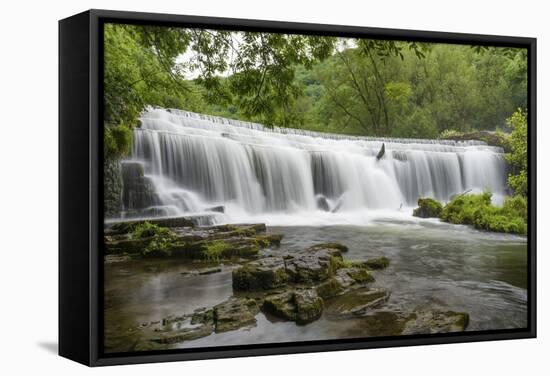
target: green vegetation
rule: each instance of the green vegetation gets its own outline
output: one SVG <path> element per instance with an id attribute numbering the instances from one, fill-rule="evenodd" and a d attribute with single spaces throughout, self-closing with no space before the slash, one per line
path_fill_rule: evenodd
<path id="1" fill-rule="evenodd" d="M 219 262 L 223 256 L 224 252 L 231 248 L 231 245 L 224 241 L 218 240 L 220 241 L 215 241 L 208 244 L 204 247 L 202 254 L 204 260 L 208 262 Z"/>
<path id="2" fill-rule="evenodd" d="M 438 218 L 440 215 L 443 208 L 442 204 L 435 200 L 431 198 L 419 198 L 417 203 L 419 207 L 413 210 L 413 216 L 424 218 L 434 218 L 432 217 Z"/>
<path id="3" fill-rule="evenodd" d="M 104 117 L 104 153 L 107 160 L 120 158 L 130 151 L 133 128 L 139 126 L 139 115 L 148 105 L 176 108 L 260 123 L 311 130 L 355 135 L 453 139 L 457 140 L 476 139 L 504 148 L 511 170 L 508 182 L 516 196 L 507 199 L 501 208 L 490 204 L 490 193 L 457 196 L 444 207 L 432 199 L 421 199 L 415 214 L 423 217 L 436 216 L 452 223 L 466 223 L 485 230 L 526 233 L 527 181 L 527 56 L 525 49 L 358 39 L 164 27 L 105 24 Z M 140 231 L 154 234 L 148 252 L 165 252 L 169 247 L 173 236 L 161 230 L 149 228 Z M 218 260 L 226 245 L 216 243 L 205 249 L 204 258 Z M 278 240 L 258 238 L 257 243 L 262 244 Z"/>
<path id="4" fill-rule="evenodd" d="M 509 175 L 508 182 L 510 186 L 516 194 L 527 198 L 528 189 L 527 168 L 528 157 L 527 154 L 527 117 L 525 112 L 519 109 L 508 119 L 508 125 L 512 128 L 512 132 L 509 137 L 509 142 L 511 146 L 511 153 L 507 154 L 507 159 L 513 169 L 513 173 Z"/>
<path id="5" fill-rule="evenodd" d="M 131 129 L 139 125 L 138 116 L 148 105 L 176 108 L 274 125 L 356 135 L 435 138 L 441 135 L 445 138 L 478 130 L 516 129 L 518 118 L 506 124 L 506 119 L 518 108 L 525 108 L 527 95 L 527 62 L 525 49 L 503 48 L 475 48 L 459 45 L 348 39 L 327 37 L 146 26 L 105 24 L 105 93 L 104 98 L 105 158 L 117 158 L 129 152 L 131 141 Z"/>
<path id="6" fill-rule="evenodd" d="M 527 200 L 521 196 L 506 198 L 502 207 L 495 206 L 491 204 L 491 199 L 492 195 L 489 191 L 479 194 L 472 194 L 460 195 L 454 198 L 443 208 L 440 218 L 444 221 L 455 224 L 467 224 L 481 230 L 510 233 L 527 234 Z"/>
<path id="7" fill-rule="evenodd" d="M 150 239 L 149 243 L 143 248 L 142 255 L 150 257 L 153 256 L 169 256 L 177 240 L 177 236 L 170 229 L 156 225 L 146 221 L 147 222 L 140 223 L 136 225 L 131 233 L 131 238 L 136 239 Z"/>

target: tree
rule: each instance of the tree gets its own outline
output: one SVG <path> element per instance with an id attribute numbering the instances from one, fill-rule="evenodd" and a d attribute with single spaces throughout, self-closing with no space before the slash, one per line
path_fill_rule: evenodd
<path id="1" fill-rule="evenodd" d="M 518 109 L 508 120 L 508 124 L 512 129 L 509 140 L 512 152 L 507 155 L 507 159 L 515 172 L 509 175 L 508 182 L 510 186 L 516 194 L 526 197 L 528 192 L 527 165 L 528 161 L 527 150 L 527 115 L 522 109 Z"/>

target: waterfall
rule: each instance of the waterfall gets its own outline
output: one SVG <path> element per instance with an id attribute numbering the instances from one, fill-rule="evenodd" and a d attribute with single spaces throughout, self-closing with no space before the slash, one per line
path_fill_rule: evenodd
<path id="1" fill-rule="evenodd" d="M 419 197 L 432 197 L 446 202 L 455 194 L 468 190 L 479 191 L 489 188 L 497 199 L 506 193 L 506 163 L 501 149 L 478 141 L 456 141 L 356 137 L 285 128 L 268 128 L 258 124 L 183 111 L 151 108 L 142 115 L 140 127 L 135 129 L 131 160 L 124 162 L 123 167 L 136 169 L 136 163 L 143 170 L 129 174 L 135 178 L 125 183 L 130 185 L 127 195 L 138 199 L 123 201 L 133 203 L 132 207 L 126 207 L 126 216 L 186 215 L 205 212 L 215 207 L 224 212 L 225 220 L 231 220 L 232 215 L 242 218 L 282 213 L 286 215 L 305 213 L 314 216 L 323 211 L 325 216 L 361 211 L 392 210 L 414 206 Z M 383 157 L 378 160 L 377 155 L 384 143 L 385 149 Z M 132 185 L 147 188 L 146 192 L 137 188 L 137 193 Z"/>

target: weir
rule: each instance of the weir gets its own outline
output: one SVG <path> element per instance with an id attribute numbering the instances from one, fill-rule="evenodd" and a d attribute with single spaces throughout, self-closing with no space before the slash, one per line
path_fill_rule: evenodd
<path id="1" fill-rule="evenodd" d="M 222 206 L 228 219 L 234 214 L 255 216 L 272 213 L 343 213 L 355 211 L 392 210 L 414 206 L 419 197 L 432 197 L 445 202 L 454 195 L 468 190 L 479 191 L 489 188 L 497 200 L 505 194 L 507 167 L 501 148 L 488 146 L 481 141 L 460 141 L 356 137 L 276 127 L 270 128 L 258 124 L 177 110 L 155 109 L 147 110 L 141 117 L 141 126 L 135 129 L 131 158 L 123 163 L 124 181 L 126 216 L 169 216 L 201 213 Z M 385 151 L 379 161 L 377 157 L 383 144 Z"/>

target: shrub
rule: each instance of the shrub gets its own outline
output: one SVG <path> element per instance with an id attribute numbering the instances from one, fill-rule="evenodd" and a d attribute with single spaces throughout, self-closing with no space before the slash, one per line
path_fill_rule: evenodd
<path id="1" fill-rule="evenodd" d="M 441 203 L 431 198 L 419 198 L 417 204 L 418 202 L 418 208 L 414 209 L 413 216 L 424 218 L 435 218 L 439 217 L 443 207 Z"/>
<path id="2" fill-rule="evenodd" d="M 509 175 L 508 183 L 515 193 L 523 196 L 527 196 L 528 187 L 527 160 L 528 160 L 527 153 L 528 150 L 527 139 L 528 132 L 527 113 L 519 108 L 507 121 L 508 125 L 512 128 L 512 132 L 510 136 L 510 140 L 511 152 L 506 157 L 513 169 L 514 173 Z"/>
<path id="3" fill-rule="evenodd" d="M 467 224 L 481 230 L 510 233 L 523 234 L 527 234 L 527 203 L 526 199 L 520 196 L 511 197 L 506 199 L 502 207 L 492 206 L 490 191 L 479 194 L 459 195 L 450 201 L 442 210 L 440 218 L 444 221 L 456 224 Z"/>
<path id="4" fill-rule="evenodd" d="M 125 125 L 118 125 L 116 126 L 105 126 L 104 131 L 104 155 L 106 159 L 114 159 L 122 157 L 126 155 L 130 152 L 132 141 L 133 134 L 131 129 Z"/>

